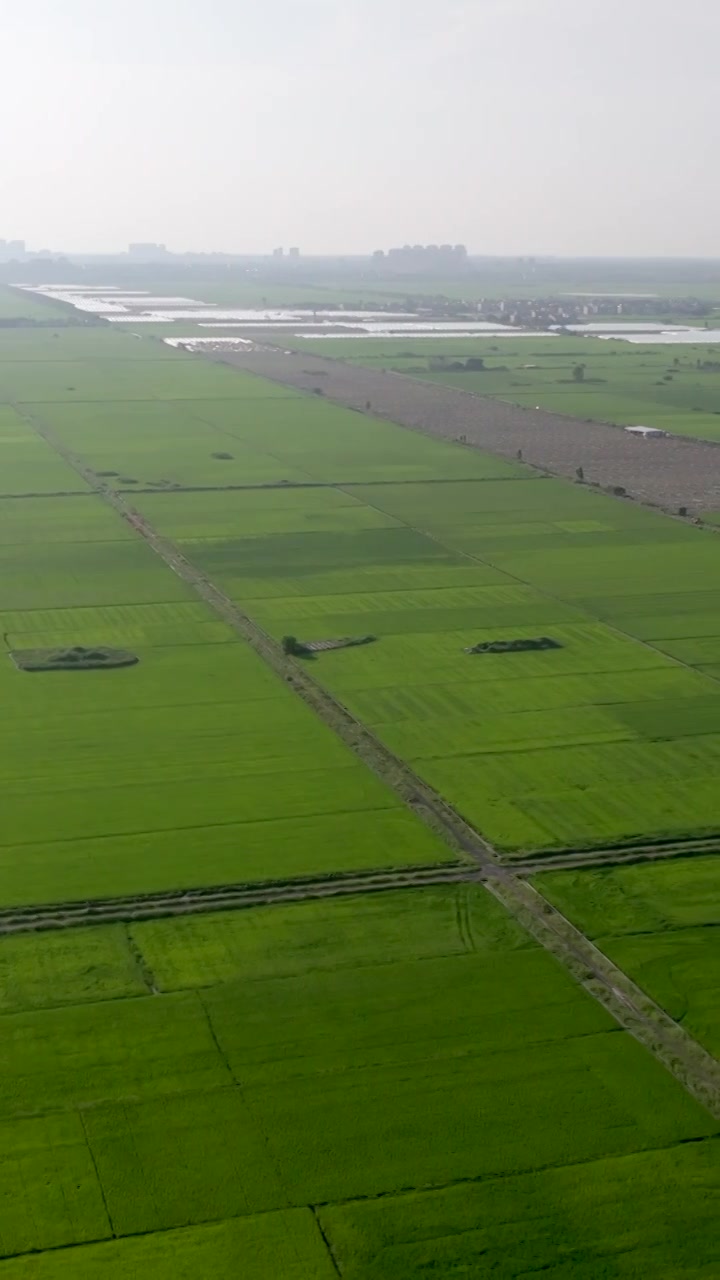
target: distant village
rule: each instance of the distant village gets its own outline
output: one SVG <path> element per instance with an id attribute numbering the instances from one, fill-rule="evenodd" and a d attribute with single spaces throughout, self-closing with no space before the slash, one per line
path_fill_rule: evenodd
<path id="1" fill-rule="evenodd" d="M 480 319 L 519 326 L 529 329 L 546 329 L 552 326 L 577 325 L 597 319 L 615 320 L 619 317 L 677 318 L 682 316 L 697 321 L 713 313 L 713 304 L 693 297 L 679 298 L 641 297 L 637 296 L 621 299 L 610 294 L 606 297 L 596 296 L 577 298 L 545 298 L 499 300 L 495 298 L 463 303 L 464 309 L 472 309 Z"/>

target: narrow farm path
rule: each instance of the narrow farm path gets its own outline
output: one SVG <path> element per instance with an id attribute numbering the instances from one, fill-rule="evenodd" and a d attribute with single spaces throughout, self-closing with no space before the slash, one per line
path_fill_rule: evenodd
<path id="1" fill-rule="evenodd" d="M 375 893 L 453 883 L 476 881 L 481 878 L 472 866 L 453 861 L 445 864 L 366 873 L 347 873 L 318 877 L 301 877 L 280 881 L 218 885 L 120 897 L 74 901 L 52 904 L 0 909 L 0 936 L 28 932 L 39 932 L 93 925 L 165 918 L 196 913 L 235 910 L 249 907 L 366 893 Z"/>
<path id="2" fill-rule="evenodd" d="M 720 1119 L 720 1064 L 616 966 L 549 901 L 499 860 L 497 853 L 466 821 L 351 715 L 347 709 L 314 681 L 300 663 L 284 654 L 281 647 L 200 571 L 187 560 L 172 541 L 161 536 L 145 518 L 131 508 L 123 495 L 114 492 L 35 415 L 16 403 L 17 412 L 147 543 L 238 635 L 246 641 L 389 787 L 454 850 L 472 860 L 485 886 L 517 919 L 621 1025 L 650 1050 L 688 1091 Z"/>

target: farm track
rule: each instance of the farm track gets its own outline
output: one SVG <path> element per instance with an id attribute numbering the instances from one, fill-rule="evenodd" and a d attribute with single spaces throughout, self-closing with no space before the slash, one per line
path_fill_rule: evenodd
<path id="1" fill-rule="evenodd" d="M 44 906 L 17 908 L 0 911 L 0 936 L 104 924 L 156 919 L 196 913 L 203 913 L 358 894 L 463 882 L 479 878 L 471 868 L 450 863 L 427 867 L 412 867 L 384 872 L 352 873 L 313 878 L 299 878 L 282 882 L 242 883 L 123 897 L 51 904 Z"/>
<path id="2" fill-rule="evenodd" d="M 529 858 L 508 863 L 515 874 L 522 875 L 536 874 L 543 871 L 566 870 L 628 865 L 667 859 L 679 859 L 720 853 L 720 834 L 696 839 L 620 845 L 604 848 L 569 850 L 563 853 L 538 851 Z"/>
<path id="3" fill-rule="evenodd" d="M 227 910 L 373 892 L 426 887 L 438 884 L 484 882 L 505 870 L 520 878 L 546 871 L 599 868 L 667 857 L 680 857 L 684 854 L 678 846 L 662 847 L 654 846 L 644 852 L 608 850 L 589 851 L 584 854 L 568 854 L 521 862 L 509 867 L 495 867 L 492 872 L 480 870 L 474 862 L 453 862 L 395 868 L 384 871 L 353 872 L 289 879 L 223 884 L 108 898 L 100 898 L 0 909 L 0 935 L 42 931 Z M 693 856 L 702 851 L 716 852 L 718 841 L 698 849 L 685 850 L 684 856 Z"/>
<path id="4" fill-rule="evenodd" d="M 245 353 L 215 354 L 210 358 L 306 393 L 315 391 L 320 383 L 324 399 L 364 413 L 369 401 L 371 414 L 420 432 L 448 440 L 459 440 L 515 462 L 520 449 L 524 462 L 544 472 L 575 480 L 577 467 L 582 466 L 587 481 L 606 488 L 622 487 L 629 496 L 643 503 L 676 513 L 680 505 L 694 513 L 720 508 L 720 445 L 687 437 L 671 436 L 652 442 L 630 436 L 622 427 L 531 409 L 399 373 L 366 368 L 335 358 L 281 350 L 265 346 Z"/>
<path id="5" fill-rule="evenodd" d="M 123 496 L 107 488 L 37 417 L 16 404 L 15 408 L 36 432 L 140 534 L 154 551 L 184 581 L 250 646 L 433 831 L 442 836 L 450 847 L 472 859 L 487 889 L 512 913 L 525 930 L 558 959 L 579 983 L 614 1017 L 618 1024 L 642 1042 L 690 1093 L 720 1119 L 720 1064 L 605 956 L 565 916 L 510 867 L 502 865 L 495 850 L 439 796 L 398 759 L 297 663 L 285 655 L 280 646 L 180 553 L 174 543 L 160 536 L 147 520 L 129 506 Z"/>

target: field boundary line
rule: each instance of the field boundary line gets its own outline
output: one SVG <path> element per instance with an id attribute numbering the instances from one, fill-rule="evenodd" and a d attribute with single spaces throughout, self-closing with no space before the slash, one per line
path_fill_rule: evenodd
<path id="1" fill-rule="evenodd" d="M 343 1273 L 335 1256 L 329 1239 L 326 1233 L 321 1220 L 318 1208 L 314 1203 L 308 1206 L 315 1223 L 316 1228 L 327 1253 L 329 1261 L 336 1275 L 341 1278 Z"/>
<path id="2" fill-rule="evenodd" d="M 88 1134 L 82 1107 L 78 1107 L 75 1112 L 80 1120 L 87 1150 L 93 1167 L 110 1233 L 109 1237 L 101 1238 L 105 1240 L 119 1238 L 111 1215 L 104 1186 L 101 1178 L 96 1159 Z M 68 1248 L 73 1246 L 65 1245 L 60 1248 Z M 101 1241 L 92 1241 L 89 1243 L 96 1243 Z M 14 1257 L 23 1255 L 10 1255 Z"/>
<path id="3" fill-rule="evenodd" d="M 42 423 L 16 406 L 22 417 L 142 536 L 159 557 L 253 648 L 367 765 L 424 822 L 454 850 L 473 859 L 487 887 L 531 935 L 563 964 L 567 971 L 693 1095 L 720 1120 L 720 1063 L 662 1010 L 634 982 L 591 943 L 549 900 L 499 862 L 497 852 L 462 816 L 397 757 L 294 660 L 283 653 L 282 647 L 190 562 L 170 539 L 163 538 L 143 516 L 127 505 L 121 496 L 105 487 L 85 464 Z"/>

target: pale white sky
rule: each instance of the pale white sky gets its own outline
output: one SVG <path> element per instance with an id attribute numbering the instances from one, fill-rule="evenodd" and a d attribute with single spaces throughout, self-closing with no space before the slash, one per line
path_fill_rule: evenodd
<path id="1" fill-rule="evenodd" d="M 266 0 L 4 0 L 0 89 L 0 238 L 25 237 L 32 246 L 94 251 L 124 248 L 130 240 L 161 240 L 172 248 L 258 252 L 297 243 L 307 252 L 363 252 L 404 242 L 466 242 L 471 252 L 720 256 L 720 169 L 717 159 L 720 118 L 720 3 L 716 0 Z"/>

